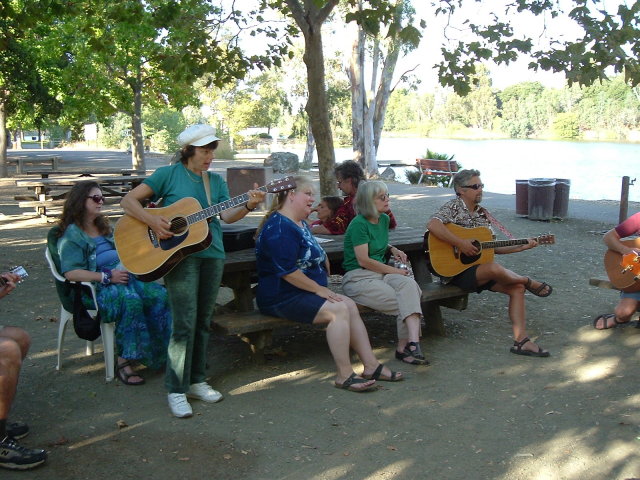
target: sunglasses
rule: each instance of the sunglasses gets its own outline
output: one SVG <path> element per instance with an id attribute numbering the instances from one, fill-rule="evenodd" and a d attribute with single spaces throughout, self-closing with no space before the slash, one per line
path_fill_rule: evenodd
<path id="1" fill-rule="evenodd" d="M 480 183 L 481 184 L 474 184 L 462 186 L 461 188 L 469 188 L 475 190 L 481 189 L 484 188 L 484 184 Z"/>
<path id="2" fill-rule="evenodd" d="M 96 204 L 103 203 L 104 203 L 105 199 L 105 197 L 101 195 L 94 195 L 86 197 L 92 199 Z"/>

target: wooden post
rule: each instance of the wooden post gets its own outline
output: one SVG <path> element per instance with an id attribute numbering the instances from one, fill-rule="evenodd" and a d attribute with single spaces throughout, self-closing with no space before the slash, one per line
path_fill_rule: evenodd
<path id="1" fill-rule="evenodd" d="M 623 176 L 622 178 L 621 197 L 620 201 L 619 222 L 617 223 L 622 223 L 627 218 L 628 214 L 628 200 L 629 192 L 630 176 Z"/>

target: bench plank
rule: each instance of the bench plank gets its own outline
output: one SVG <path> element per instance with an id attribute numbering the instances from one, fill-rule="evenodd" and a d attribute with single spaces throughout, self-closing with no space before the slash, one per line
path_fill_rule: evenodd
<path id="1" fill-rule="evenodd" d="M 418 183 L 419 185 L 424 177 L 429 176 L 447 176 L 452 179 L 453 175 L 458 171 L 458 166 L 456 161 L 452 160 L 417 159 L 416 160 L 416 166 L 420 169 L 421 173 Z"/>
<path id="2" fill-rule="evenodd" d="M 618 290 L 608 279 L 596 278 L 590 278 L 589 281 L 589 285 L 594 286 L 601 288 L 611 289 Z"/>

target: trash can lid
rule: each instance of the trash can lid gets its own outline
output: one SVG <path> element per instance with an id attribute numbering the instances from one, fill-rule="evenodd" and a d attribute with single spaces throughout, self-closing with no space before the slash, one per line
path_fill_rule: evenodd
<path id="1" fill-rule="evenodd" d="M 539 185 L 550 186 L 555 185 L 557 179 L 553 178 L 532 178 L 528 181 L 529 185 Z"/>

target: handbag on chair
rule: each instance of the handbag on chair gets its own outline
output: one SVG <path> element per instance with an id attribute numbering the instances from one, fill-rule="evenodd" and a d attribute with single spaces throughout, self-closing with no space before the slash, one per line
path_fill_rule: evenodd
<path id="1" fill-rule="evenodd" d="M 100 322 L 100 316 L 99 311 L 94 318 L 89 313 L 82 300 L 82 286 L 79 284 L 74 284 L 75 292 L 73 308 L 73 323 L 74 329 L 78 337 L 85 340 L 94 341 L 101 335 Z"/>

